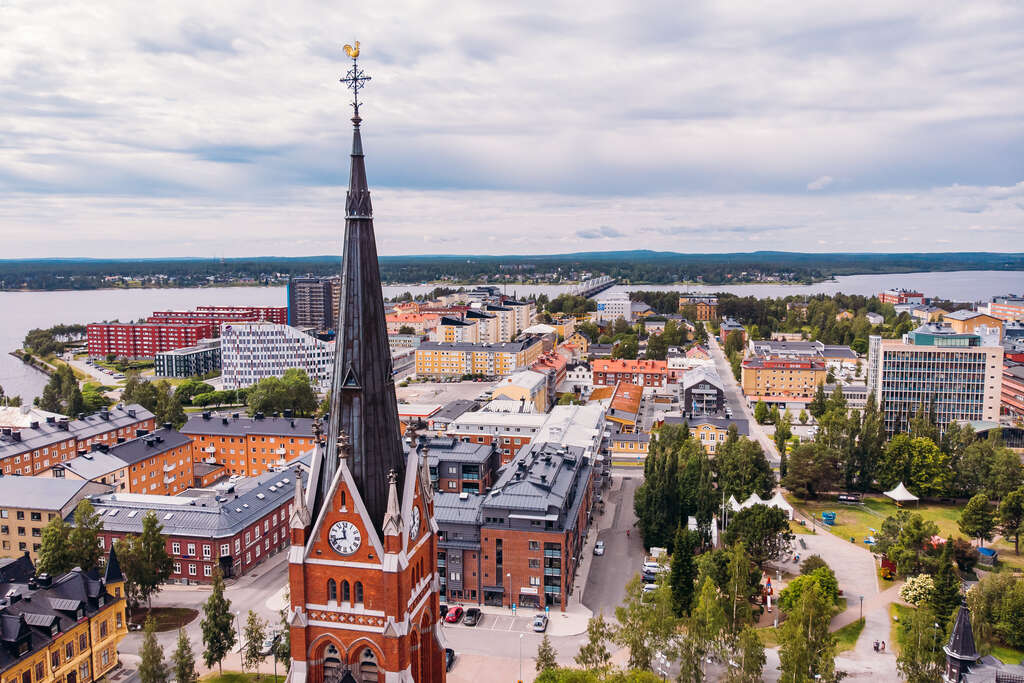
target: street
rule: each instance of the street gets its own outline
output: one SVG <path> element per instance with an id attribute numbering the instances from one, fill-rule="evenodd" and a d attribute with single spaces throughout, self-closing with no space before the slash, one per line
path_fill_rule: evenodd
<path id="1" fill-rule="evenodd" d="M 709 334 L 708 343 L 717 371 L 723 382 L 727 402 L 735 418 L 748 420 L 751 438 L 759 442 L 767 458 L 772 465 L 779 466 L 780 458 L 774 443 L 765 433 L 759 424 L 753 419 L 753 415 L 732 372 L 731 367 L 721 347 L 713 335 Z"/>
<path id="2" fill-rule="evenodd" d="M 635 493 L 643 479 L 642 470 L 623 475 L 621 488 L 606 494 L 606 514 L 614 514 L 611 527 L 598 532 L 598 540 L 604 541 L 606 548 L 603 556 L 593 558 L 589 578 L 583 592 L 583 604 L 597 614 L 602 612 L 606 618 L 614 617 L 614 608 L 622 603 L 625 596 L 625 586 L 632 577 L 639 573 L 644 556 L 643 542 L 640 534 L 634 525 L 636 521 L 633 502 Z M 627 538 L 627 530 L 631 532 Z"/>

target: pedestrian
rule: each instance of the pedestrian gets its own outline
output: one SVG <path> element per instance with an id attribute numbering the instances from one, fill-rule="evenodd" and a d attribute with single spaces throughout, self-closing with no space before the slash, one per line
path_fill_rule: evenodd
<path id="1" fill-rule="evenodd" d="M 879 652 L 879 642 L 880 641 L 876 640 L 873 643 L 873 648 L 876 653 Z"/>
<path id="2" fill-rule="evenodd" d="M 885 641 L 882 641 L 881 644 L 881 652 L 885 653 Z"/>

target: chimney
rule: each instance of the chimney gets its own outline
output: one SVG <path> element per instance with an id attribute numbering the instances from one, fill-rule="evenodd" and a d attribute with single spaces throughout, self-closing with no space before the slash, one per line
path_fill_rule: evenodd
<path id="1" fill-rule="evenodd" d="M 58 423 L 58 428 L 64 431 L 69 431 L 69 420 L 66 418 L 62 418 Z"/>
<path id="2" fill-rule="evenodd" d="M 21 442 L 21 434 L 20 430 L 16 431 L 12 430 L 11 436 L 14 442 Z"/>
<path id="3" fill-rule="evenodd" d="M 2 435 L 5 436 L 11 436 L 12 432 L 12 428 L 8 427 L 3 427 L 2 430 Z"/>
<path id="4" fill-rule="evenodd" d="M 39 427 L 39 422 L 37 421 L 31 421 L 29 425 L 30 429 L 37 430 Z"/>
<path id="5" fill-rule="evenodd" d="M 52 578 L 50 574 L 44 572 L 38 575 L 36 579 L 40 588 L 50 588 L 52 584 Z"/>
<path id="6" fill-rule="evenodd" d="M 46 418 L 46 423 L 51 425 L 55 424 L 56 420 L 54 416 L 49 416 L 47 417 Z"/>

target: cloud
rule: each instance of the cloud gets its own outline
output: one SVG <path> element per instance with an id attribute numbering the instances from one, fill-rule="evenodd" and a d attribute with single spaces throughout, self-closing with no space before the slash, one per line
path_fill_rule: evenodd
<path id="1" fill-rule="evenodd" d="M 1024 4 L 982 0 L 932 12 L 915 0 L 836 7 L 695 1 L 682 14 L 670 0 L 612 4 L 584 17 L 570 5 L 531 0 L 509 7 L 481 2 L 350 4 L 297 0 L 268 9 L 242 0 L 149 4 L 120 0 L 89 4 L 0 0 L 4 118 L 0 131 L 0 240 L 6 253 L 28 256 L 102 255 L 119 248 L 134 256 L 304 250 L 335 242 L 348 171 L 349 96 L 337 81 L 349 65 L 340 48 L 358 38 L 371 82 L 363 94 L 363 142 L 386 254 L 442 246 L 457 251 L 532 250 L 596 240 L 600 248 L 635 247 L 638 236 L 676 249 L 742 249 L 747 240 L 799 249 L 823 239 L 825 249 L 868 249 L 873 238 L 919 225 L 918 240 L 951 239 L 954 248 L 978 247 L 961 221 L 980 211 L 998 249 L 1020 248 L 1021 237 L 1001 228 L 1019 225 L 1024 192 L 1024 101 L 1011 85 L 1024 81 L 1019 37 L 1024 30 Z M 110 242 L 114 225 L 129 238 Z"/>
<path id="2" fill-rule="evenodd" d="M 582 239 L 619 238 L 625 236 L 622 232 L 614 228 L 607 226 L 601 226 L 596 228 L 577 230 L 576 236 Z"/>
<path id="3" fill-rule="evenodd" d="M 835 181 L 832 177 L 827 175 L 823 175 L 807 184 L 807 189 L 813 191 L 821 190 L 831 185 Z"/>

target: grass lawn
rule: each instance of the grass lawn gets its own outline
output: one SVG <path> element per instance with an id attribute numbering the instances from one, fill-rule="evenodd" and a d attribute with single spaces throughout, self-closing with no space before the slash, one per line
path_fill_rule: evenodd
<path id="1" fill-rule="evenodd" d="M 904 622 L 911 616 L 913 608 L 895 603 L 889 604 L 890 626 L 890 639 L 887 644 L 887 648 L 891 649 L 897 654 L 901 651 L 901 646 L 906 636 L 901 625 Z M 898 621 L 893 620 L 898 616 Z"/>
<path id="2" fill-rule="evenodd" d="M 836 512 L 836 525 L 825 528 L 846 541 L 853 536 L 860 545 L 868 535 L 874 535 L 871 529 L 880 530 L 882 523 L 886 517 L 895 515 L 899 508 L 889 499 L 879 496 L 864 497 L 864 504 L 845 504 L 832 501 L 801 501 L 794 498 L 790 501 L 802 511 L 818 520 L 820 526 L 821 514 L 824 510 Z M 918 506 L 914 505 L 904 506 L 912 513 L 920 513 L 925 519 L 936 522 L 941 536 L 962 536 L 957 525 L 961 510 L 961 506 L 932 504 L 925 503 Z"/>
<path id="3" fill-rule="evenodd" d="M 800 525 L 800 524 L 794 521 L 790 520 L 789 525 L 790 531 L 795 534 L 811 534 L 811 531 L 809 527 Z"/>
<path id="4" fill-rule="evenodd" d="M 841 628 L 834 632 L 837 642 L 837 653 L 841 653 L 853 649 L 865 625 L 865 620 L 861 618 Z"/>
<path id="5" fill-rule="evenodd" d="M 998 645 L 993 646 L 991 654 L 1004 663 L 1009 664 L 1021 664 L 1024 659 L 1024 652 L 1007 646 Z"/>
<path id="6" fill-rule="evenodd" d="M 253 683 L 257 681 L 261 683 L 283 683 L 286 677 L 285 675 L 279 675 L 275 677 L 272 673 L 265 673 L 257 678 L 257 674 L 253 673 L 231 672 L 225 672 L 221 675 L 212 674 L 206 677 L 199 679 L 205 683 Z"/>
<path id="7" fill-rule="evenodd" d="M 194 620 L 198 615 L 198 611 L 194 609 L 169 607 L 152 608 L 151 614 L 156 621 L 156 632 L 163 632 L 178 629 Z M 147 617 L 147 609 L 139 608 L 130 615 L 129 622 L 135 624 L 144 624 Z"/>

